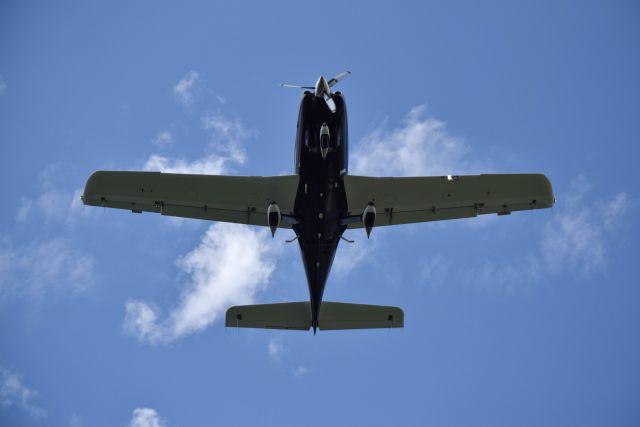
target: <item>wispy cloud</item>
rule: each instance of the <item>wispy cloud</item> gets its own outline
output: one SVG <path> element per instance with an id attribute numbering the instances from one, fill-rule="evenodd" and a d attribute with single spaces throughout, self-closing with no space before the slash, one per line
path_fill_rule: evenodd
<path id="1" fill-rule="evenodd" d="M 412 107 L 404 118 L 401 127 L 390 128 L 386 121 L 357 142 L 353 152 L 351 173 L 358 175 L 383 176 L 419 176 L 476 173 L 482 170 L 482 164 L 475 159 L 471 160 L 472 148 L 459 137 L 453 135 L 448 131 L 445 123 L 429 115 L 425 105 Z M 372 257 L 377 247 L 375 242 L 365 241 L 350 245 L 341 245 L 340 252 L 335 261 L 335 271 L 338 276 L 345 276 Z"/>
<path id="2" fill-rule="evenodd" d="M 445 175 L 477 172 L 479 168 L 475 161 L 470 161 L 471 148 L 460 138 L 450 134 L 447 130 L 445 123 L 429 115 L 426 106 L 420 105 L 412 108 L 404 118 L 401 126 L 391 129 L 386 121 L 357 142 L 352 157 L 351 173 L 358 175 L 385 176 L 404 176 Z M 360 240 L 353 244 L 341 244 L 334 262 L 336 275 L 344 277 L 372 257 L 377 248 L 377 240 L 372 241 Z M 374 233 L 381 233 L 381 229 Z"/>
<path id="3" fill-rule="evenodd" d="M 394 129 L 389 129 L 385 123 L 360 140 L 354 149 L 352 159 L 353 163 L 351 173 L 358 175 L 387 176 L 406 176 L 439 175 L 471 173 L 477 171 L 479 166 L 470 160 L 471 149 L 461 138 L 452 135 L 447 131 L 445 123 L 428 115 L 426 107 L 423 105 L 412 108 L 404 119 L 402 126 Z"/>
<path id="4" fill-rule="evenodd" d="M 302 365 L 300 365 L 292 369 L 292 373 L 296 378 L 300 378 L 308 373 L 308 368 Z"/>
<path id="5" fill-rule="evenodd" d="M 78 217 L 82 216 L 86 213 L 80 198 L 82 190 L 78 189 L 71 191 L 67 191 L 55 188 L 45 190 L 34 198 L 23 197 L 16 213 L 16 220 L 19 222 L 25 222 L 32 218 L 43 218 L 46 223 L 62 223 L 68 225 L 73 225 Z"/>
<path id="6" fill-rule="evenodd" d="M 26 386 L 19 375 L 0 366 L 0 407 L 4 408 L 17 407 L 27 411 L 32 418 L 41 418 L 46 416 L 46 411 L 39 406 L 34 404 L 33 400 L 37 398 L 38 393 Z"/>
<path id="7" fill-rule="evenodd" d="M 205 113 L 202 118 L 202 127 L 209 135 L 210 143 L 208 149 L 213 152 L 191 162 L 182 158 L 173 158 L 153 153 L 144 164 L 143 169 L 149 171 L 159 171 L 167 173 L 214 174 L 228 173 L 232 165 L 241 165 L 245 163 L 246 157 L 242 143 L 253 134 L 245 127 L 239 119 L 231 119 L 219 113 Z"/>
<path id="8" fill-rule="evenodd" d="M 203 114 L 201 119 L 203 129 L 210 132 L 212 143 L 216 144 L 222 143 L 233 146 L 241 143 L 253 135 L 256 132 L 247 129 L 239 118 L 230 118 L 218 111 L 219 112 L 207 112 Z"/>
<path id="9" fill-rule="evenodd" d="M 285 350 L 281 337 L 271 337 L 268 343 L 268 353 L 272 360 L 276 361 L 280 361 L 283 354 Z"/>
<path id="10" fill-rule="evenodd" d="M 591 186 L 586 177 L 581 175 L 572 181 L 565 203 L 559 202 L 558 207 L 559 213 L 545 225 L 543 238 L 541 244 L 541 253 L 547 269 L 555 273 L 569 272 L 584 276 L 603 269 L 607 262 L 607 254 L 609 247 L 627 212 L 632 206 L 631 202 L 625 192 L 619 192 L 610 199 L 600 200 L 594 200 L 589 198 Z"/>
<path id="11" fill-rule="evenodd" d="M 428 257 L 423 257 L 419 263 L 418 273 L 418 277 L 423 284 L 428 287 L 434 289 L 440 288 L 446 286 L 451 272 L 451 260 L 440 254 L 436 254 Z"/>
<path id="12" fill-rule="evenodd" d="M 47 166 L 39 175 L 38 180 L 40 187 L 40 193 L 34 197 L 24 197 L 22 198 L 15 217 L 18 222 L 26 222 L 32 219 L 44 220 L 45 224 L 56 223 L 63 224 L 69 226 L 74 225 L 79 218 L 90 214 L 85 210 L 80 198 L 82 191 L 81 189 L 69 190 L 58 185 L 57 181 L 63 169 L 62 165 L 58 163 L 54 163 Z"/>
<path id="13" fill-rule="evenodd" d="M 512 258 L 508 263 L 503 260 L 488 260 L 469 272 L 466 280 L 471 286 L 496 290 L 515 291 L 540 283 L 546 278 L 566 275 L 579 280 L 586 279 L 605 270 L 609 259 L 609 254 L 627 220 L 627 213 L 635 206 L 625 192 L 619 192 L 609 199 L 599 200 L 591 195 L 591 186 L 586 176 L 580 175 L 572 181 L 565 197 L 561 197 L 553 209 L 552 216 L 544 225 L 538 245 L 537 250 Z"/>
<path id="14" fill-rule="evenodd" d="M 146 162 L 142 168 L 146 171 L 157 171 L 169 173 L 204 174 L 220 174 L 226 169 L 225 166 L 229 159 L 215 155 L 210 155 L 190 162 L 184 159 L 167 157 L 153 153 Z"/>
<path id="15" fill-rule="evenodd" d="M 58 238 L 50 240 L 33 243 L 18 247 L 12 247 L 6 241 L 0 248 L 0 295 L 3 299 L 16 295 L 33 299 L 37 301 L 49 295 L 76 295 L 84 292 L 93 286 L 95 276 L 94 271 L 95 262 L 93 258 L 75 249 L 68 239 Z"/>
<path id="16" fill-rule="evenodd" d="M 174 139 L 172 134 L 168 131 L 164 130 L 158 132 L 152 140 L 151 139 L 152 144 L 162 148 L 172 145 L 174 143 Z"/>
<path id="17" fill-rule="evenodd" d="M 239 118 L 232 118 L 225 115 L 219 112 L 206 112 L 201 119 L 203 129 L 209 133 L 209 148 L 232 161 L 239 164 L 245 163 L 246 159 L 246 155 L 243 146 L 244 142 L 250 138 L 256 135 L 257 132 L 246 127 Z"/>
<path id="18" fill-rule="evenodd" d="M 132 417 L 127 426 L 128 427 L 166 427 L 165 420 L 161 419 L 158 413 L 155 409 L 149 408 L 136 408 L 133 412 Z"/>
<path id="19" fill-rule="evenodd" d="M 156 344 L 169 342 L 185 335 L 202 330 L 220 318 L 226 308 L 231 305 L 249 303 L 254 299 L 255 294 L 266 287 L 269 277 L 275 266 L 275 256 L 278 252 L 265 230 L 256 230 L 242 225 L 216 224 L 211 226 L 203 236 L 199 245 L 177 262 L 179 268 L 189 279 L 184 285 L 179 305 L 173 308 L 165 319 L 160 319 L 160 308 L 143 301 L 127 300 L 124 327 L 126 332 L 144 342 Z M 246 128 L 239 118 L 230 118 L 221 112 L 205 112 L 201 117 L 201 126 L 208 136 L 207 155 L 192 161 L 152 154 L 144 164 L 144 170 L 177 173 L 206 174 L 220 174 L 229 173 L 234 165 L 240 165 L 247 161 L 242 143 L 255 133 Z M 190 72 L 174 88 L 177 97 L 189 105 L 193 98 L 191 91 L 198 82 L 198 73 Z"/>
<path id="20" fill-rule="evenodd" d="M 607 200 L 593 200 L 588 181 L 584 176 L 579 176 L 573 182 L 567 196 L 554 207 L 553 216 L 544 226 L 538 249 L 508 264 L 501 260 L 490 260 L 473 270 L 466 281 L 459 278 L 455 280 L 476 284 L 491 283 L 504 289 L 518 289 L 525 283 L 535 283 L 545 275 L 571 274 L 584 277 L 604 269 L 607 262 L 607 254 L 619 227 L 632 205 L 627 194 L 622 191 Z M 354 150 L 352 173 L 357 174 L 379 176 L 408 176 L 460 174 L 488 172 L 493 168 L 488 160 L 472 158 L 473 149 L 461 139 L 448 132 L 445 123 L 428 115 L 425 105 L 412 108 L 404 119 L 402 126 L 391 128 L 385 123 L 360 140 Z M 419 276 L 433 287 L 445 285 L 444 276 L 455 276 L 459 274 L 451 269 L 448 260 L 441 253 L 420 263 Z M 346 273 L 355 268 L 367 258 L 367 251 L 360 246 L 342 249 L 354 253 L 343 263 L 336 258 L 336 271 Z M 469 222 L 469 226 L 476 227 L 499 223 L 491 216 Z"/>
<path id="21" fill-rule="evenodd" d="M 189 71 L 173 88 L 174 95 L 179 102 L 185 107 L 189 107 L 193 104 L 196 93 L 199 88 L 200 79 L 200 75 L 195 71 Z"/>
<path id="22" fill-rule="evenodd" d="M 344 278 L 366 261 L 373 258 L 376 251 L 379 245 L 378 243 L 379 239 L 367 239 L 364 230 L 357 230 L 361 233 L 350 232 L 345 237 L 355 240 L 353 243 L 342 242 L 339 246 L 333 264 L 333 272 L 340 278 Z M 380 231 L 376 229 L 374 233 Z"/>
<path id="23" fill-rule="evenodd" d="M 255 230 L 247 226 L 218 223 L 210 227 L 203 237 L 199 245 L 177 262 L 178 266 L 189 278 L 184 287 L 178 306 L 174 308 L 165 320 L 159 320 L 159 310 L 146 302 L 131 300 L 126 303 L 125 331 L 141 341 L 151 343 L 164 343 L 204 329 L 221 317 L 228 306 L 238 304 L 248 304 L 253 302 L 256 294 L 266 288 L 270 276 L 275 267 L 275 255 L 278 250 L 266 230 Z"/>
<path id="24" fill-rule="evenodd" d="M 8 86 L 3 78 L 2 74 L 0 74 L 0 96 L 4 94 L 5 93 Z"/>
<path id="25" fill-rule="evenodd" d="M 453 135 L 448 131 L 445 123 L 429 115 L 425 105 L 412 107 L 404 118 L 401 127 L 390 128 L 386 121 L 357 142 L 353 152 L 351 173 L 358 175 L 383 176 L 419 176 L 476 173 L 482 170 L 482 164 L 476 159 L 471 160 L 472 148 L 459 137 Z M 336 275 L 345 277 L 373 256 L 377 247 L 377 239 L 373 241 L 358 241 L 354 244 L 341 245 L 334 264 Z M 393 275 L 385 269 L 385 273 Z M 379 229 L 375 234 L 381 233 Z"/>

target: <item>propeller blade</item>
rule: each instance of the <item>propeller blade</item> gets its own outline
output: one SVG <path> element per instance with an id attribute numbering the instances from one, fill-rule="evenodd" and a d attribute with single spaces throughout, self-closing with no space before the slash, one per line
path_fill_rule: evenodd
<path id="1" fill-rule="evenodd" d="M 325 102 L 332 113 L 335 113 L 336 111 L 336 105 L 330 94 L 324 93 L 323 96 Z"/>
<path id="2" fill-rule="evenodd" d="M 281 83 L 280 85 L 281 87 L 294 88 L 304 89 L 308 89 L 312 90 L 316 88 L 308 86 L 306 86 L 296 85 Z"/>
<path id="3" fill-rule="evenodd" d="M 344 79 L 346 77 L 351 74 L 351 71 L 347 70 L 340 73 L 332 78 L 327 82 L 330 88 L 331 87 L 332 87 L 340 81 Z"/>

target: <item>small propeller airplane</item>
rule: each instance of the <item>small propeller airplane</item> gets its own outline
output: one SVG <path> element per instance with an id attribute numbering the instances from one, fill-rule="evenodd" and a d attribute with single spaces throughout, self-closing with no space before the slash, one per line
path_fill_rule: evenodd
<path id="1" fill-rule="evenodd" d="M 296 236 L 287 242 L 298 241 L 308 282 L 310 301 L 237 306 L 229 308 L 226 313 L 226 326 L 256 328 L 307 330 L 330 330 L 404 327 L 404 313 L 399 307 L 343 303 L 323 301 L 324 289 L 339 242 L 346 239 L 343 235 L 346 229 L 364 228 L 368 239 L 374 227 L 472 217 L 483 214 L 507 215 L 514 211 L 550 208 L 555 202 L 550 181 L 543 174 L 488 174 L 461 176 L 401 177 L 369 177 L 348 175 L 348 137 L 346 104 L 342 92 L 332 92 L 332 88 L 351 73 L 347 70 L 328 80 L 321 75 L 314 86 L 281 85 L 305 90 L 300 104 L 294 156 L 295 175 L 269 177 L 179 174 L 154 172 L 96 171 L 87 181 L 82 198 L 85 205 L 131 210 L 135 213 L 154 212 L 163 215 L 270 227 L 272 237 L 278 228 L 292 229 Z"/>

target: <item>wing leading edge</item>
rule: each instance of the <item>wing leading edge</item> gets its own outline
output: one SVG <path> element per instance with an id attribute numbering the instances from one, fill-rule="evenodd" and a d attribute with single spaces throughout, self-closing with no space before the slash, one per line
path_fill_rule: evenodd
<path id="1" fill-rule="evenodd" d="M 429 177 L 388 177 L 382 178 L 347 175 L 344 179 L 350 216 L 361 215 L 366 206 L 371 203 L 375 205 L 377 213 L 374 226 L 382 226 L 472 217 L 482 214 L 508 214 L 513 211 L 539 209 L 551 207 L 555 201 L 551 185 L 547 177 L 541 174 L 484 174 L 480 175 Z M 364 225 L 359 221 L 349 222 L 349 228 L 360 228 Z"/>
<path id="2" fill-rule="evenodd" d="M 246 224 L 267 226 L 267 208 L 271 202 L 276 202 L 284 216 L 293 212 L 294 201 L 299 179 L 298 175 L 265 177 L 179 174 L 153 172 L 99 171 L 91 175 L 86 184 L 82 200 L 87 205 L 124 209 L 138 213 L 145 212 L 153 212 L 171 216 Z M 283 220 L 279 227 L 291 228 L 290 224 Z"/>

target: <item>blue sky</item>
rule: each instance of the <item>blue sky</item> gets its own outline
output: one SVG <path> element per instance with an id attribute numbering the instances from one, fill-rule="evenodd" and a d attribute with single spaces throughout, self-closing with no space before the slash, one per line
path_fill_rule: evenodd
<path id="1" fill-rule="evenodd" d="M 16 426 L 150 426 L 257 425 L 622 426 L 640 423 L 640 312 L 637 160 L 640 156 L 640 6 L 634 1 L 358 4 L 170 2 L 6 2 L 0 4 L 0 171 L 3 205 L 0 230 L 0 424 Z M 352 173 L 376 175 L 467 174 L 485 172 L 543 172 L 551 179 L 559 203 L 549 210 L 374 230 L 369 241 L 362 230 L 348 233 L 357 243 L 341 248 L 324 296 L 329 300 L 401 306 L 407 317 L 402 331 L 351 331 L 308 333 L 224 329 L 221 318 L 227 306 L 243 302 L 275 302 L 307 299 L 307 287 L 297 247 L 283 242 L 292 235 L 279 231 L 273 241 L 263 229 L 82 207 L 78 198 L 87 177 L 96 169 L 139 169 L 257 175 L 291 173 L 296 118 L 300 93 L 278 87 L 279 82 L 310 84 L 321 74 L 330 76 L 347 68 L 354 74 L 340 85 L 349 109 Z"/>

